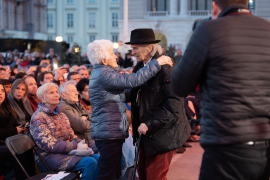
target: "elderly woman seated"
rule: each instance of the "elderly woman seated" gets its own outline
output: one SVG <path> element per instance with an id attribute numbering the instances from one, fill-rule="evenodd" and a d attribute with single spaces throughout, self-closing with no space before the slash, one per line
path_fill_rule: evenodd
<path id="1" fill-rule="evenodd" d="M 30 124 L 30 132 L 39 149 L 38 149 L 41 154 L 52 171 L 79 170 L 82 174 L 81 180 L 85 180 L 96 179 L 98 170 L 99 155 L 93 154 L 92 150 L 87 148 L 89 146 L 76 136 L 70 125 L 69 119 L 67 117 L 63 112 L 64 109 L 60 107 L 56 107 L 59 101 L 59 95 L 58 86 L 53 83 L 47 83 L 42 86 L 38 88 L 37 94 L 38 98 L 42 100 L 43 103 L 38 105 L 38 109 L 33 115 Z M 47 170 L 42 162 L 37 158 L 37 164 L 42 172 Z M 74 152 L 74 149 L 76 153 L 80 152 L 84 152 L 84 157 L 70 154 Z"/>
<path id="2" fill-rule="evenodd" d="M 79 103 L 79 99 L 78 96 L 79 94 L 76 87 L 76 82 L 74 81 L 69 81 L 64 83 L 60 86 L 59 91 L 61 99 L 58 105 L 58 106 L 63 108 L 64 109 L 63 113 L 68 117 L 71 127 L 77 136 L 81 139 L 85 139 L 90 148 L 91 148 L 97 153 L 98 151 L 95 145 L 94 140 L 91 139 L 91 120 L 90 122 L 91 114 L 91 110 L 86 110 L 83 104 Z"/>

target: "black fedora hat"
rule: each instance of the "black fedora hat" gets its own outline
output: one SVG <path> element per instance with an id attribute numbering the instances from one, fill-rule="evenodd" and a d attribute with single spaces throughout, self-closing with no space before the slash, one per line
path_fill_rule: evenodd
<path id="1" fill-rule="evenodd" d="M 153 44 L 158 43 L 161 41 L 155 39 L 155 35 L 153 29 L 135 29 L 131 31 L 131 33 L 130 42 L 126 42 L 125 44 Z"/>

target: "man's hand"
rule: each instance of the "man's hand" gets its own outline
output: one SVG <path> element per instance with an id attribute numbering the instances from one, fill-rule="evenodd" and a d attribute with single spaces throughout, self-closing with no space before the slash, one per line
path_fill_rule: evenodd
<path id="1" fill-rule="evenodd" d="M 143 123 L 142 122 L 138 129 L 139 135 L 144 134 L 145 135 L 148 130 L 148 127 Z"/>
<path id="2" fill-rule="evenodd" d="M 30 66 L 28 70 L 26 72 L 27 75 L 33 74 L 33 72 L 35 72 L 37 68 L 36 66 Z"/>
<path id="3" fill-rule="evenodd" d="M 62 67 L 58 68 L 55 72 L 55 77 L 54 78 L 57 82 L 59 79 L 60 78 L 66 73 L 67 73 L 67 70 Z"/>
<path id="4" fill-rule="evenodd" d="M 167 64 L 171 66 L 173 66 L 173 65 L 172 61 L 170 57 L 166 56 L 162 55 L 164 56 L 159 57 L 157 60 L 160 66 Z"/>

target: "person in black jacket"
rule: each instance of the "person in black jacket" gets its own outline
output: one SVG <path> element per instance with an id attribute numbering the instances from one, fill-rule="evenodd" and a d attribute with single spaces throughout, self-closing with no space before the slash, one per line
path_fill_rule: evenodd
<path id="1" fill-rule="evenodd" d="M 139 179 L 145 180 L 156 179 L 166 179 L 166 175 L 169 169 L 171 160 L 176 149 L 183 145 L 188 138 L 190 133 L 190 126 L 185 114 L 184 105 L 184 99 L 178 97 L 173 93 L 171 85 L 171 74 L 174 67 L 167 65 L 163 65 L 157 74 L 141 86 L 132 89 L 130 94 L 131 102 L 132 122 L 134 143 L 141 134 L 141 140 L 139 157 L 138 168 Z M 138 62 L 133 71 L 136 72 L 145 66 L 146 64 L 162 55 L 162 50 L 161 46 L 157 44 L 160 41 L 155 39 L 154 33 L 152 29 L 136 29 L 131 32 L 131 39 L 127 44 L 131 44 L 132 49 L 132 53 L 136 58 Z"/>
<path id="2" fill-rule="evenodd" d="M 5 144 L 5 139 L 11 136 L 23 133 L 27 130 L 22 127 L 17 121 L 18 117 L 15 111 L 12 107 L 7 97 L 6 92 L 4 88 L 4 86 L 0 81 L 0 118 L 1 116 L 0 123 L 0 175 L 2 175 L 3 171 L 2 173 L 3 168 L 7 168 L 7 163 L 13 165 L 11 164 L 15 164 L 10 168 L 14 167 L 15 176 L 17 180 L 21 180 L 27 178 L 21 168 L 12 155 L 9 151 Z M 19 156 L 18 157 L 21 163 L 27 172 L 30 176 L 35 175 L 35 171 L 34 158 L 32 151 L 29 151 Z"/>
<path id="3" fill-rule="evenodd" d="M 190 40 L 183 57 L 174 70 L 172 77 L 172 81 L 174 92 L 181 97 L 185 97 L 191 92 L 200 84 L 201 98 L 201 135 L 200 142 L 205 151 L 203 157 L 200 175 L 200 180 L 209 179 L 235 179 L 239 180 L 250 179 L 269 179 L 270 167 L 270 149 L 269 145 L 270 133 L 270 116 L 269 112 L 270 96 L 270 55 L 269 46 L 270 48 L 270 23 L 266 20 L 252 15 L 247 6 L 248 0 L 213 0 L 212 20 L 204 21 L 198 24 Z"/>

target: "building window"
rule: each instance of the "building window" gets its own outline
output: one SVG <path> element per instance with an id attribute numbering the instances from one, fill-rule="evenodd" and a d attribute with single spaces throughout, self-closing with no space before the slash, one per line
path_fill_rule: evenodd
<path id="1" fill-rule="evenodd" d="M 212 0 L 190 0 L 189 3 L 189 10 L 211 10 L 212 6 Z"/>
<path id="2" fill-rule="evenodd" d="M 47 2 L 48 4 L 52 4 L 53 2 L 53 0 L 48 0 Z"/>
<path id="3" fill-rule="evenodd" d="M 69 28 L 73 28 L 74 24 L 73 15 L 73 13 L 68 13 L 67 16 L 67 27 Z"/>
<path id="4" fill-rule="evenodd" d="M 95 0 L 89 0 L 89 3 L 95 3 L 97 1 Z"/>
<path id="5" fill-rule="evenodd" d="M 112 2 L 119 2 L 119 0 L 112 0 Z"/>
<path id="6" fill-rule="evenodd" d="M 248 6 L 250 10 L 251 8 L 251 10 L 255 9 L 255 0 L 249 0 Z"/>
<path id="7" fill-rule="evenodd" d="M 73 4 L 73 0 L 67 0 L 68 5 L 69 4 Z"/>
<path id="8" fill-rule="evenodd" d="M 96 13 L 94 12 L 90 12 L 89 15 L 89 28 L 95 28 L 96 26 Z"/>
<path id="9" fill-rule="evenodd" d="M 47 28 L 53 28 L 53 14 L 52 13 L 48 13 L 47 16 Z"/>
<path id="10" fill-rule="evenodd" d="M 118 43 L 118 36 L 119 35 L 116 34 L 112 35 L 112 41 L 113 43 L 116 42 Z"/>
<path id="11" fill-rule="evenodd" d="M 72 35 L 68 35 L 67 38 L 67 42 L 69 43 L 73 43 L 73 36 Z"/>
<path id="12" fill-rule="evenodd" d="M 47 39 L 52 41 L 53 40 L 53 36 L 52 35 L 48 35 L 47 38 Z"/>
<path id="13" fill-rule="evenodd" d="M 118 28 L 118 16 L 119 18 L 118 12 L 112 12 L 112 27 L 116 28 L 117 26 Z"/>
<path id="14" fill-rule="evenodd" d="M 91 42 L 95 41 L 96 38 L 95 35 L 90 35 L 89 38 L 90 43 Z"/>

